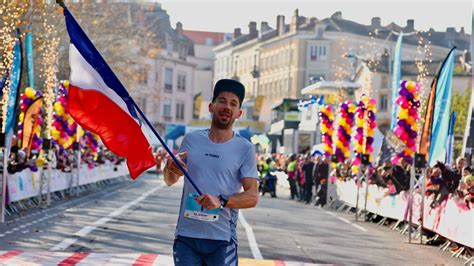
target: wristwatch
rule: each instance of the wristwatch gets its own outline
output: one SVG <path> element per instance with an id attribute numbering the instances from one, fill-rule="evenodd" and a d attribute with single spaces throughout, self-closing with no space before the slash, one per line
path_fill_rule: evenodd
<path id="1" fill-rule="evenodd" d="M 220 205 L 221 203 L 220 209 L 224 209 L 226 207 L 228 200 L 229 199 L 225 196 L 221 195 L 219 195 Z"/>

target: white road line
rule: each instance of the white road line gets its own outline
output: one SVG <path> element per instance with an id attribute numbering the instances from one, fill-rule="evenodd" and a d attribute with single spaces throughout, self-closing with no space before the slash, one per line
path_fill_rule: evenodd
<path id="1" fill-rule="evenodd" d="M 368 230 L 361 226 L 357 224 L 352 223 L 351 225 L 356 228 L 364 232 L 368 232 Z"/>
<path id="2" fill-rule="evenodd" d="M 27 232 L 28 234 L 29 230 L 24 230 L 26 231 L 22 231 L 22 233 L 26 234 Z"/>
<path id="3" fill-rule="evenodd" d="M 141 196 L 131 202 L 128 203 L 119 208 L 108 215 L 102 218 L 97 220 L 90 225 L 83 228 L 74 234 L 75 238 L 68 238 L 59 243 L 50 249 L 50 251 L 62 251 L 66 249 L 71 245 L 75 243 L 79 238 L 85 236 L 94 230 L 98 227 L 106 223 L 126 210 L 144 200 L 159 189 L 163 187 L 162 183 L 161 185 L 150 190 L 145 193 Z"/>
<path id="4" fill-rule="evenodd" d="M 13 231 L 6 231 L 5 234 L 9 234 L 13 233 Z"/>
<path id="5" fill-rule="evenodd" d="M 240 222 L 244 228 L 246 232 L 247 237 L 252 254 L 255 259 L 263 259 L 262 255 L 258 247 L 254 233 L 251 227 L 247 222 L 241 210 L 240 209 L 238 218 Z"/>
<path id="6" fill-rule="evenodd" d="M 342 217 L 340 217 L 336 214 L 328 211 L 326 210 L 325 212 L 330 215 L 337 218 L 342 221 L 364 232 L 368 232 L 368 230 L 361 226 L 357 224 L 355 224 L 348 220 Z"/>
<path id="7" fill-rule="evenodd" d="M 1 237 L 7 236 L 4 234 L 0 234 L 0 238 Z"/>

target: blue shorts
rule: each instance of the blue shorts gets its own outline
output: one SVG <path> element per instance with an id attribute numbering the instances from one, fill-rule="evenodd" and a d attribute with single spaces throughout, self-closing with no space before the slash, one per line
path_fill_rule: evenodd
<path id="1" fill-rule="evenodd" d="M 200 266 L 204 265 L 211 266 L 237 266 L 238 264 L 237 245 L 232 242 L 217 240 L 200 239 L 181 236 L 176 236 L 178 237 L 174 240 L 173 251 L 174 262 L 176 266 Z"/>

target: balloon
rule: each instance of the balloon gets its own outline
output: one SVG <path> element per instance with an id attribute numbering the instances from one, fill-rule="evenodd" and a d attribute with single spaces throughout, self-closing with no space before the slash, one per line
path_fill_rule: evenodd
<path id="1" fill-rule="evenodd" d="M 28 98 L 33 99 L 35 96 L 36 92 L 33 88 L 29 87 L 27 89 L 26 87 L 25 94 L 27 97 Z"/>

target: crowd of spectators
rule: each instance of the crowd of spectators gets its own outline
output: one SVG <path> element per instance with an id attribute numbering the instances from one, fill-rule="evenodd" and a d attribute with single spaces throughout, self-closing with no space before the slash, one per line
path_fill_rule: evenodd
<path id="1" fill-rule="evenodd" d="M 257 163 L 263 185 L 268 178 L 268 166 L 272 165 L 273 171 L 283 171 L 288 175 L 287 179 L 290 189 L 290 198 L 306 203 L 324 206 L 326 202 L 327 186 L 328 180 L 336 179 L 347 181 L 358 178 L 351 171 L 351 161 L 347 160 L 343 163 L 331 163 L 330 159 L 319 155 L 313 156 L 307 153 L 286 155 L 282 154 L 262 155 L 257 155 Z M 431 200 L 431 208 L 436 207 L 451 196 L 461 201 L 469 208 L 474 207 L 474 169 L 468 166 L 465 158 L 459 157 L 452 166 L 439 162 L 433 166 L 426 169 L 424 177 L 417 169 L 417 175 L 420 181 L 424 180 L 426 194 Z M 370 166 L 368 182 L 384 188 L 386 196 L 395 195 L 410 188 L 410 174 L 412 165 L 402 158 L 397 162 L 387 161 L 377 166 Z M 419 181 L 415 187 L 417 193 L 421 193 L 421 186 Z"/>

